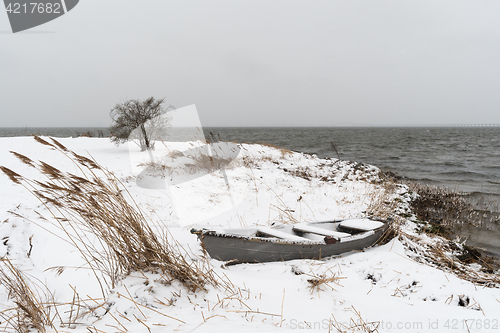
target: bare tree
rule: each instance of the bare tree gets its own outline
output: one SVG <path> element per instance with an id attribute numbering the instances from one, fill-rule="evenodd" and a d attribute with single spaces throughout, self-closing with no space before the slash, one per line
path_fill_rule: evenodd
<path id="1" fill-rule="evenodd" d="M 165 116 L 166 112 L 174 107 L 170 106 L 165 109 L 162 105 L 165 99 L 156 99 L 152 97 L 143 100 L 132 99 L 122 103 L 116 104 L 110 113 L 113 123 L 109 129 L 111 133 L 111 140 L 117 144 L 120 144 L 130 140 L 137 139 L 142 151 L 154 148 L 154 143 L 155 135 L 164 130 L 167 126 L 169 118 Z"/>

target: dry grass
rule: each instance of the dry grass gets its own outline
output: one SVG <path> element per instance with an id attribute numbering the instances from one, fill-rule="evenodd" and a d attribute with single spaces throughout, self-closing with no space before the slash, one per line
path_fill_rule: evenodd
<path id="1" fill-rule="evenodd" d="M 359 332 L 374 333 L 378 332 L 379 322 L 368 322 L 364 320 L 361 316 L 360 312 L 353 307 L 351 308 L 355 314 L 355 318 L 351 318 L 350 323 L 339 323 L 332 314 L 333 321 L 330 322 L 330 326 L 334 328 L 337 332 L 342 333 Z"/>
<path id="2" fill-rule="evenodd" d="M 58 332 L 57 327 L 74 329 L 81 319 L 95 310 L 96 306 L 88 305 L 89 301 L 95 301 L 95 299 L 82 299 L 74 287 L 70 286 L 74 291 L 72 302 L 62 303 L 56 302 L 52 293 L 45 286 L 41 287 L 33 282 L 33 279 L 30 279 L 7 259 L 2 259 L 0 265 L 0 283 L 8 292 L 8 298 L 14 301 L 15 307 L 7 308 L 0 312 L 0 317 L 4 326 L 5 331 L 13 331 L 23 333 L 33 332 L 33 330 L 40 332 L 53 331 Z"/>
<path id="3" fill-rule="evenodd" d="M 193 164 L 190 164 L 188 170 L 192 173 L 203 171 L 203 172 L 210 173 L 218 171 L 222 169 L 226 169 L 234 167 L 234 163 L 230 163 L 234 160 L 230 158 L 225 158 L 216 156 L 212 156 L 204 154 L 198 154 L 193 159 Z"/>
<path id="4" fill-rule="evenodd" d="M 388 243 L 392 239 L 398 234 L 400 224 L 404 222 L 404 213 L 402 213 L 400 207 L 401 201 L 396 198 L 399 185 L 391 178 L 385 178 L 380 184 L 376 185 L 376 190 L 369 192 L 369 201 L 370 203 L 366 211 L 366 215 L 384 220 L 389 224 L 387 229 L 377 243 L 379 245 Z"/>
<path id="5" fill-rule="evenodd" d="M 152 162 L 151 161 L 147 162 L 138 164 L 139 167 L 145 167 L 148 171 L 148 175 L 151 176 L 164 178 L 164 177 L 173 173 L 173 168 L 165 164 L 157 162 Z"/>
<path id="6" fill-rule="evenodd" d="M 293 151 L 290 150 L 282 147 L 276 146 L 276 145 L 264 142 L 258 142 L 260 145 L 276 149 L 276 150 L 280 151 L 281 155 L 282 158 L 286 158 L 288 156 L 293 154 Z"/>
<path id="7" fill-rule="evenodd" d="M 24 274 L 7 259 L 2 259 L 0 266 L 0 284 L 4 286 L 9 292 L 9 297 L 16 304 L 15 308 L 8 309 L 1 312 L 0 316 L 8 327 L 9 326 L 17 332 L 30 332 L 33 328 L 40 332 L 46 332 L 46 327 L 49 327 L 57 331 L 52 321 L 51 314 L 52 305 L 48 305 L 41 301 L 39 294 L 31 288 Z"/>
<path id="8" fill-rule="evenodd" d="M 155 270 L 183 283 L 190 291 L 202 290 L 207 283 L 218 287 L 219 283 L 209 267 L 199 261 L 198 263 L 190 259 L 184 251 L 170 241 L 166 230 L 153 230 L 139 208 L 126 189 L 114 175 L 95 161 L 71 151 L 53 138 L 50 142 L 35 136 L 35 140 L 44 145 L 58 151 L 70 159 L 80 171 L 79 175 L 64 172 L 44 162 L 36 162 L 16 152 L 11 152 L 22 162 L 36 169 L 47 178 L 44 182 L 25 178 L 13 171 L 3 166 L 0 169 L 14 182 L 22 185 L 38 198 L 52 214 L 53 220 L 65 234 L 68 240 L 78 249 L 100 283 L 102 275 L 109 287 L 114 288 L 121 278 L 133 271 L 146 270 Z M 127 197 L 134 203 L 127 202 Z M 104 288 L 101 283 L 103 294 L 105 294 Z"/>
<path id="9" fill-rule="evenodd" d="M 325 273 L 323 274 L 317 275 L 311 272 L 310 276 L 312 277 L 306 281 L 310 284 L 309 287 L 311 293 L 315 292 L 323 291 L 325 286 L 332 290 L 337 290 L 331 285 L 333 284 L 337 286 L 341 286 L 339 281 L 345 278 L 336 275 L 338 274 L 329 272 L 330 274 Z"/>
<path id="10" fill-rule="evenodd" d="M 409 187 L 418 194 L 418 198 L 411 203 L 411 207 L 418 220 L 422 222 L 419 231 L 445 238 L 449 240 L 460 238 L 464 238 L 468 231 L 477 228 L 487 227 L 493 225 L 499 216 L 495 213 L 485 214 L 484 211 L 476 209 L 463 193 L 450 190 L 446 188 L 439 187 L 414 183 L 410 183 Z M 482 250 L 475 249 L 459 243 L 455 241 L 450 241 L 444 245 L 433 249 L 433 255 L 437 261 L 449 261 L 442 258 L 441 252 L 454 253 L 453 257 L 463 264 L 477 263 L 483 266 L 483 270 L 491 273 L 498 268 L 498 262 Z M 483 277 L 479 280 L 486 280 Z M 440 248 L 444 249 L 442 252 Z"/>
<path id="11" fill-rule="evenodd" d="M 409 251 L 414 252 L 414 259 L 452 273 L 465 280 L 488 286 L 500 286 L 500 275 L 494 274 L 495 264 L 489 257 L 482 255 L 476 250 L 450 240 L 457 235 L 460 228 L 465 225 L 480 226 L 485 222 L 480 220 L 483 215 L 477 212 L 461 193 L 438 187 L 411 183 L 406 184 L 411 192 L 418 194 L 417 198 L 411 201 L 409 211 L 403 211 L 399 209 L 400 201 L 394 196 L 399 185 L 393 177 L 386 177 L 380 185 L 379 190 L 370 194 L 371 203 L 367 211 L 368 215 L 375 216 L 393 221 L 378 244 L 384 244 L 397 235 Z M 420 220 L 428 222 L 422 230 L 431 234 L 434 238 L 431 246 L 426 242 L 422 242 L 421 237 L 409 234 L 399 227 L 413 214 Z M 483 272 L 479 272 L 466 265 L 473 262 L 483 266 Z"/>
<path id="12" fill-rule="evenodd" d="M 192 179 L 191 175 L 204 175 L 220 171 L 232 169 L 242 164 L 236 159 L 237 153 L 234 153 L 236 146 L 231 150 L 228 151 L 209 144 L 209 146 L 200 146 L 198 150 L 194 149 L 190 152 L 193 154 L 185 154 L 176 150 L 170 153 L 161 162 L 157 161 L 150 161 L 137 165 L 142 167 L 146 167 L 150 176 L 163 177 L 172 177 L 176 179 L 184 179 L 187 181 Z M 175 161 L 179 158 L 184 159 L 183 163 Z"/>
<path id="13" fill-rule="evenodd" d="M 409 188 L 420 196 L 412 202 L 412 208 L 417 216 L 422 221 L 426 221 L 435 226 L 439 226 L 445 234 L 446 229 L 460 227 L 467 224 L 477 227 L 483 225 L 483 214 L 475 209 L 470 202 L 466 200 L 464 194 L 441 187 L 426 185 L 415 183 L 409 183 Z"/>
<path id="14" fill-rule="evenodd" d="M 422 242 L 419 236 L 412 235 L 399 230 L 399 239 L 410 252 L 413 252 L 412 258 L 416 261 L 429 265 L 454 274 L 464 280 L 489 287 L 496 287 L 500 286 L 500 274 L 493 274 L 493 270 L 489 269 L 486 271 L 478 271 L 461 261 L 457 255 L 457 244 L 441 236 L 435 236 L 431 245 L 427 242 Z M 489 267 L 489 262 L 483 261 L 483 267 Z"/>
<path id="15" fill-rule="evenodd" d="M 368 197 L 370 203 L 367 209 L 367 215 L 374 216 L 384 219 L 386 219 L 390 217 L 394 218 L 397 216 L 396 211 L 400 204 L 400 202 L 395 199 L 396 192 L 398 188 L 397 184 L 391 180 L 387 180 L 378 185 L 374 190 L 369 192 L 369 199 Z"/>
<path id="16" fill-rule="evenodd" d="M 270 204 L 270 210 L 273 209 L 277 211 L 278 215 L 273 222 L 277 222 L 285 224 L 296 224 L 301 222 L 301 218 L 296 217 L 294 210 L 290 209 L 281 196 L 276 193 L 273 189 L 263 182 L 262 182 L 273 194 L 278 204 Z"/>

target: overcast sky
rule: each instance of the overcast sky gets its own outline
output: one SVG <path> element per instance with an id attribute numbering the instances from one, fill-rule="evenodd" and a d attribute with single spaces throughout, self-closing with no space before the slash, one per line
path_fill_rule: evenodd
<path id="1" fill-rule="evenodd" d="M 226 0 L 175 0 L 81 0 L 74 9 L 61 17 L 23 33 L 12 34 L 6 12 L 0 7 L 0 127 L 91 126 L 110 126 L 109 110 L 118 102 L 133 98 L 165 97 L 167 103 L 179 108 L 195 103 L 203 126 L 305 126 L 443 124 L 500 124 L 500 1 L 412 1 Z"/>

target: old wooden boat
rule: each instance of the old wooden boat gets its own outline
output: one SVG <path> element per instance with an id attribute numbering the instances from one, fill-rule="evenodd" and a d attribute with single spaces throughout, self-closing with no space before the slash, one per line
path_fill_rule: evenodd
<path id="1" fill-rule="evenodd" d="M 224 261 L 230 261 L 236 263 L 250 263 L 304 259 L 318 259 L 351 251 L 362 250 L 375 244 L 382 236 L 387 228 L 387 222 L 371 218 L 357 218 L 341 220 L 294 224 L 276 224 L 269 227 L 260 226 L 248 228 L 234 228 L 230 229 L 212 228 L 192 229 L 191 233 L 196 234 L 201 242 L 203 247 L 212 258 Z"/>

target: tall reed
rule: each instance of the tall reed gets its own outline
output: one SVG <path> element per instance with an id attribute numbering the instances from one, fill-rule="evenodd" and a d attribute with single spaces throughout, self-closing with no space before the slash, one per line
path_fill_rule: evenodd
<path id="1" fill-rule="evenodd" d="M 43 303 L 40 299 L 41 298 L 37 292 L 33 290 L 22 272 L 7 259 L 2 259 L 0 263 L 0 284 L 4 286 L 9 292 L 9 298 L 13 300 L 16 305 L 16 308 L 7 309 L 1 312 L 0 316 L 7 325 L 11 327 L 17 332 L 25 333 L 30 332 L 33 328 L 40 332 L 46 332 L 46 327 L 50 327 L 57 331 L 52 322 L 50 314 L 51 306 Z"/>
<path id="2" fill-rule="evenodd" d="M 203 289 L 206 283 L 217 286 L 219 282 L 208 265 L 199 266 L 175 245 L 169 242 L 166 228 L 155 232 L 128 191 L 112 172 L 103 167 L 94 160 L 78 154 L 68 149 L 58 141 L 52 138 L 46 140 L 34 135 L 35 140 L 41 144 L 59 152 L 71 160 L 79 171 L 78 175 L 62 171 L 53 166 L 42 161 L 36 162 L 25 156 L 16 152 L 10 152 L 26 165 L 36 169 L 45 176 L 45 182 L 26 178 L 4 166 L 0 168 L 14 183 L 22 185 L 40 200 L 50 212 L 54 221 L 65 234 L 67 238 L 80 252 L 94 273 L 100 284 L 102 275 L 109 287 L 114 288 L 121 277 L 133 271 L 149 269 L 159 271 L 182 283 L 192 291 Z"/>

